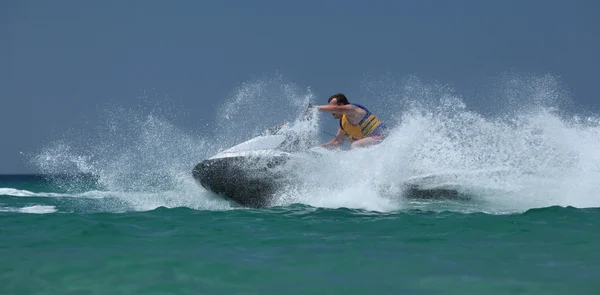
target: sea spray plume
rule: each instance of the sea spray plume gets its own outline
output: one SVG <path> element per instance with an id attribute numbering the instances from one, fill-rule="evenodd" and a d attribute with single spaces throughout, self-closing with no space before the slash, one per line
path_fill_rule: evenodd
<path id="1" fill-rule="evenodd" d="M 290 178 L 299 179 L 293 186 L 286 188 L 286 192 L 279 200 L 279 204 L 287 204 L 296 202 L 309 204 L 314 206 L 333 207 L 348 207 L 382 211 L 398 209 L 398 198 L 388 198 L 381 195 L 380 185 L 390 185 L 389 181 L 382 183 L 382 179 L 393 179 L 392 184 L 398 182 L 398 178 L 394 178 L 391 173 L 394 169 L 387 171 L 381 169 L 385 164 L 389 164 L 395 168 L 402 167 L 402 158 L 394 157 L 388 158 L 381 154 L 381 150 L 378 147 L 374 149 L 360 149 L 329 154 L 314 161 L 308 161 L 291 174 Z M 379 109 L 395 110 L 405 108 L 405 104 L 396 103 L 396 96 L 401 97 L 402 93 L 397 91 L 389 91 L 384 95 L 375 95 L 369 100 L 368 107 L 374 110 L 370 105 L 383 105 L 387 107 Z M 430 97 L 432 90 L 423 85 L 407 85 L 407 89 L 412 90 L 419 88 L 417 92 L 421 97 L 426 98 L 422 93 L 427 93 Z M 393 137 L 399 120 L 388 119 L 387 122 Z M 411 100 L 402 98 L 401 102 L 407 102 Z M 391 178 L 385 178 L 384 175 L 391 175 Z"/>
<path id="2" fill-rule="evenodd" d="M 600 188 L 600 184 L 595 180 L 600 174 L 600 163 L 597 151 L 600 141 L 597 117 L 581 120 L 574 120 L 560 115 L 557 106 L 568 102 L 560 85 L 549 76 L 527 78 L 504 84 L 513 99 L 519 98 L 521 103 L 494 116 L 485 116 L 468 107 L 464 99 L 449 87 L 437 83 L 427 84 L 413 78 L 403 80 L 396 91 L 383 92 L 401 99 L 400 104 L 389 103 L 389 97 L 374 94 L 373 98 L 388 99 L 389 109 L 398 108 L 388 139 L 378 146 L 332 154 L 309 163 L 292 176 L 300 179 L 304 185 L 290 186 L 279 204 L 299 202 L 316 206 L 339 207 L 357 207 L 375 210 L 391 210 L 415 206 L 405 199 L 407 191 L 403 181 L 417 175 L 438 175 L 433 185 L 450 186 L 471 197 L 473 206 L 467 206 L 465 210 L 497 213 L 518 211 L 554 205 L 589 206 L 600 206 L 600 199 L 596 193 Z M 461 206 L 456 206 L 451 202 L 432 202 L 424 208 L 436 210 L 460 210 Z"/>
<path id="3" fill-rule="evenodd" d="M 218 110 L 216 120 L 216 142 L 223 148 L 248 139 L 261 133 L 269 127 L 301 117 L 303 108 L 312 100 L 313 95 L 310 89 L 303 90 L 293 83 L 288 81 L 280 74 L 273 77 L 261 77 L 254 80 L 242 83 L 222 105 Z"/>
<path id="4" fill-rule="evenodd" d="M 99 145 L 95 147 L 95 153 L 103 156 L 103 167 L 100 181 L 110 189 L 133 191 L 158 191 L 172 188 L 190 168 L 193 162 L 199 160 L 207 149 L 206 144 L 203 140 L 184 132 L 164 119 L 152 115 L 135 119 L 134 130 L 130 133 L 123 129 L 123 133 L 111 133 L 107 141 L 112 141 L 111 145 L 107 146 Z"/>
<path id="5" fill-rule="evenodd" d="M 558 115 L 565 112 L 572 105 L 573 101 L 567 87 L 556 77 L 549 74 L 541 76 L 521 73 L 504 73 L 498 77 L 490 80 L 494 83 L 487 97 L 483 97 L 489 104 L 497 109 L 496 113 L 504 115 L 518 116 L 519 113 L 534 112 L 542 108 L 554 112 Z"/>
<path id="6" fill-rule="evenodd" d="M 432 110 L 432 108 L 439 105 L 441 97 L 457 97 L 456 91 L 449 85 L 442 84 L 436 81 L 429 81 L 425 82 L 416 76 L 410 75 L 405 77 L 390 73 L 383 75 L 366 75 L 361 85 L 362 92 L 364 93 L 362 99 L 373 111 L 377 110 L 378 115 L 386 120 L 388 125 L 396 126 L 401 123 L 402 114 L 407 110 Z M 461 100 L 460 104 L 465 104 Z"/>
<path id="7" fill-rule="evenodd" d="M 113 196 L 140 210 L 152 209 L 158 206 L 185 206 L 195 208 L 222 208 L 224 203 L 220 200 L 217 204 L 211 195 L 196 185 L 192 180 L 190 174 L 193 165 L 217 150 L 202 135 L 190 133 L 170 123 L 170 117 L 180 115 L 167 113 L 162 109 L 128 109 L 121 107 L 104 109 L 104 120 L 89 133 L 77 132 L 78 136 L 70 137 L 76 132 L 70 132 L 61 139 L 51 143 L 31 160 L 44 173 L 68 173 L 72 175 L 87 173 L 94 175 L 96 181 L 94 185 L 86 187 L 88 191 L 97 189 L 107 192 L 112 192 Z M 75 193 L 68 188 L 67 192 Z"/>
<path id="8" fill-rule="evenodd" d="M 560 102 L 565 102 L 564 92 L 546 76 L 538 79 L 531 78 L 519 81 L 519 87 L 514 86 L 514 82 L 506 86 L 512 98 L 520 97 L 522 108 L 507 109 L 504 114 L 491 118 L 487 118 L 461 106 L 454 99 L 442 98 L 437 106 L 424 109 L 414 109 L 405 113 L 403 120 L 407 122 L 404 129 L 416 128 L 419 132 L 410 132 L 414 137 L 402 139 L 413 143 L 411 149 L 403 152 L 412 161 L 408 167 L 432 173 L 456 170 L 461 171 L 505 171 L 491 177 L 486 174 L 479 178 L 470 176 L 459 180 L 459 184 L 476 194 L 482 199 L 492 202 L 492 208 L 514 208 L 520 210 L 538 206 L 565 205 L 584 205 L 592 198 L 598 203 L 596 196 L 572 196 L 568 190 L 559 189 L 565 184 L 570 183 L 581 168 L 577 163 L 578 158 L 589 156 L 578 152 L 571 141 L 565 141 L 564 135 L 573 131 L 569 125 L 568 120 L 557 115 L 555 106 Z M 524 89 L 520 96 L 519 89 Z"/>
<path id="9" fill-rule="evenodd" d="M 462 96 L 449 87 L 438 83 L 426 83 L 414 78 L 404 79 L 389 85 L 385 95 L 372 95 L 367 106 L 384 104 L 390 133 L 386 141 L 375 147 L 328 154 L 296 165 L 288 175 L 294 181 L 278 192 L 276 205 L 299 203 L 320 207 L 345 207 L 381 211 L 417 208 L 427 210 L 452 210 L 468 212 L 504 213 L 555 205 L 569 205 L 579 207 L 594 207 L 600 204 L 597 192 L 600 188 L 597 179 L 600 174 L 600 158 L 597 151 L 600 146 L 600 129 L 598 117 L 566 116 L 557 104 L 545 102 L 543 98 L 548 95 L 556 101 L 564 98 L 559 84 L 553 84 L 551 79 L 541 77 L 494 85 L 492 93 L 498 93 L 492 103 L 502 105 L 502 92 L 521 102 L 497 111 L 493 116 L 483 114 L 466 103 L 478 98 Z M 229 208 L 193 182 L 190 176 L 191 166 L 230 145 L 218 140 L 211 140 L 181 130 L 164 115 L 142 114 L 136 110 L 112 111 L 113 116 L 94 133 L 75 138 L 65 138 L 49 145 L 39 158 L 45 171 L 73 170 L 90 171 L 100 176 L 102 185 L 137 210 L 145 210 L 160 206 L 186 206 L 194 208 L 214 209 Z M 308 139 L 314 139 L 319 124 L 318 117 L 303 122 L 298 115 L 305 110 L 298 106 L 313 100 L 310 91 L 301 91 L 291 83 L 281 83 L 274 79 L 250 82 L 261 86 L 264 90 L 255 89 L 247 93 L 259 93 L 237 104 L 230 100 L 225 102 L 223 110 L 230 106 L 231 119 L 216 118 L 222 124 L 216 128 L 226 135 L 220 138 L 235 143 L 250 138 L 249 129 L 258 134 L 267 128 L 287 120 L 281 131 L 307 130 Z M 414 175 L 444 175 L 440 180 L 473 197 L 472 202 L 413 202 L 406 199 L 407 191 L 403 181 Z M 275 120 L 266 116 L 243 116 L 242 107 L 261 109 L 256 101 L 273 99 L 263 113 L 274 113 Z M 144 172 L 157 167 L 159 174 Z M 132 172 L 142 171 L 139 176 L 131 176 Z M 398 100 L 390 104 L 390 96 Z"/>
<path id="10" fill-rule="evenodd" d="M 39 170 L 47 180 L 52 181 L 59 191 L 75 193 L 98 189 L 96 166 L 90 155 L 73 150 L 71 146 L 61 141 L 58 141 L 40 150 L 39 154 L 31 156 L 30 161 L 37 164 Z"/>
<path id="11" fill-rule="evenodd" d="M 47 147 L 43 148 L 41 152 L 35 156 L 34 160 L 38 163 L 41 173 L 56 174 L 83 173 L 90 173 L 95 174 L 94 166 L 89 155 L 77 154 L 68 144 L 58 141 Z"/>
<path id="12" fill-rule="evenodd" d="M 103 122 L 94 128 L 94 132 L 70 131 L 63 138 L 52 143 L 33 159 L 33 163 L 44 172 L 69 171 L 74 175 L 86 171 L 98 177 L 94 188 L 103 190 L 102 196 L 108 196 L 106 193 L 126 202 L 126 209 L 146 210 L 161 206 L 186 206 L 194 208 L 220 209 L 229 207 L 226 202 L 200 187 L 191 177 L 191 172 L 194 165 L 228 145 L 218 140 L 209 141 L 205 136 L 188 132 L 174 125 L 172 120 L 181 116 L 168 102 L 166 107 L 162 109 L 161 104 L 146 99 L 135 109 L 110 106 L 103 109 Z M 265 130 L 259 125 L 270 126 L 286 121 L 285 128 L 292 129 L 303 137 L 302 143 L 306 142 L 312 131 L 317 125 L 312 121 L 300 120 L 303 109 L 312 96 L 309 90 L 302 92 L 294 85 L 290 83 L 278 84 L 280 80 L 275 79 L 255 82 L 257 86 L 266 85 L 263 90 L 258 89 L 255 93 L 273 93 L 272 97 L 237 95 L 237 100 L 226 101 L 221 109 L 230 111 L 219 113 L 237 116 L 236 120 L 221 120 L 216 129 L 237 138 L 247 137 L 250 130 Z M 259 104 L 252 104 L 256 100 L 264 104 L 253 116 L 247 117 L 238 107 L 245 109 Z M 278 112 L 271 112 L 279 106 Z M 267 118 L 272 113 L 275 118 Z M 275 98 L 282 101 L 268 100 Z"/>
<path id="13" fill-rule="evenodd" d="M 304 152 L 318 144 L 317 136 L 318 124 L 314 109 L 308 109 L 307 105 L 311 95 L 296 95 L 293 85 L 274 83 L 272 90 L 274 98 L 279 100 L 284 96 L 283 102 L 275 102 L 265 101 L 264 93 L 271 90 L 260 88 L 264 86 L 263 81 L 259 81 L 250 87 L 244 87 L 234 97 L 233 102 L 227 101 L 223 112 L 227 114 L 238 113 L 239 118 L 251 119 L 248 128 L 257 124 L 264 125 L 261 120 L 266 121 L 262 114 L 268 114 L 269 110 L 255 106 L 265 104 L 269 105 L 274 104 L 285 107 L 286 117 L 279 113 L 280 119 L 265 126 L 249 134 L 235 134 L 241 130 L 225 131 L 221 133 L 230 138 L 240 138 L 236 143 L 227 147 L 227 153 L 243 150 L 252 152 L 241 157 L 225 158 L 213 158 L 198 164 L 193 171 L 194 178 L 199 180 L 203 186 L 220 193 L 245 206 L 256 207 L 268 206 L 272 195 L 278 193 L 278 189 L 284 189 L 288 186 L 282 186 L 279 180 L 286 177 L 287 171 L 278 171 L 279 165 L 283 162 L 288 163 L 289 153 Z M 278 151 L 269 151 L 274 147 Z M 263 135 L 274 135 L 267 137 Z M 218 142 L 222 144 L 225 140 Z"/>

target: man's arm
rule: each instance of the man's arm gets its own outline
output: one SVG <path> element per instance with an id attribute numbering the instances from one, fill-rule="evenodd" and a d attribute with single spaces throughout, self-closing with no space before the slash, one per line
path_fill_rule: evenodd
<path id="1" fill-rule="evenodd" d="M 338 127 L 338 130 L 336 136 L 330 141 L 321 145 L 322 147 L 331 148 L 339 146 L 343 144 L 345 139 L 344 134 L 344 133 L 341 128 Z"/>
<path id="2" fill-rule="evenodd" d="M 327 112 L 330 113 L 339 113 L 349 115 L 353 113 L 356 107 L 352 105 L 318 105 L 314 107 L 321 111 Z"/>

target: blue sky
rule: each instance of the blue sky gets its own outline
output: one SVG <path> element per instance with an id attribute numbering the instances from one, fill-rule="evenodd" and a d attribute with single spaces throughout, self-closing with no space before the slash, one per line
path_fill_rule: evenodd
<path id="1" fill-rule="evenodd" d="M 590 109 L 598 110 L 597 90 L 600 43 L 600 4 L 595 1 L 178 1 L 25 1 L 7 0 L 0 4 L 0 132 L 0 173 L 25 173 L 34 172 L 19 152 L 34 153 L 69 128 L 94 126 L 102 105 L 116 103 L 135 108 L 142 91 L 154 91 L 173 98 L 180 107 L 196 114 L 181 122 L 183 129 L 205 124 L 214 116 L 217 106 L 228 97 L 237 85 L 257 75 L 279 73 L 302 87 L 309 87 L 324 100 L 333 93 L 344 92 L 353 98 L 360 93 L 359 85 L 365 74 L 382 74 L 413 75 L 452 84 L 461 89 L 508 71 L 558 75 L 573 94 L 575 102 Z"/>

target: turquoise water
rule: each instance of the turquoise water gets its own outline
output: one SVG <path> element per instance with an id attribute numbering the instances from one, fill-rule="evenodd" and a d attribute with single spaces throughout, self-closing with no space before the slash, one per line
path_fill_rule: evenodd
<path id="1" fill-rule="evenodd" d="M 0 230 L 2 238 L 0 242 L 0 294 L 7 294 L 598 294 L 600 272 L 600 208 L 582 209 L 554 206 L 507 214 L 468 213 L 411 209 L 403 209 L 384 212 L 344 208 L 320 208 L 299 204 L 262 209 L 229 208 L 225 209 L 198 209 L 160 206 L 149 210 L 132 210 L 127 201 L 119 201 L 116 196 L 66 194 L 51 182 L 34 176 L 17 177 L 1 176 L 0 181 Z"/>
<path id="2" fill-rule="evenodd" d="M 108 110 L 93 131 L 71 130 L 53 138 L 38 151 L 23 154 L 23 160 L 41 175 L 0 176 L 0 294 L 439 294 L 598 294 L 600 287 L 600 156 L 600 116 L 566 115 L 556 102 L 568 100 L 556 79 L 548 76 L 529 78 L 509 77 L 484 104 L 496 113 L 484 115 L 467 107 L 461 97 L 443 85 L 428 85 L 411 79 L 402 83 L 374 83 L 374 94 L 361 100 L 385 120 L 391 132 L 384 142 L 372 148 L 336 152 L 305 161 L 284 172 L 289 182 L 277 192 L 274 206 L 264 209 L 241 208 L 200 187 L 191 177 L 193 165 L 286 119 L 288 128 L 307 135 L 309 147 L 330 139 L 319 131 L 326 126 L 338 127 L 332 118 L 318 115 L 307 121 L 299 120 L 306 104 L 324 100 L 276 79 L 243 83 L 219 109 L 213 125 L 214 135 L 195 132 L 176 124 L 180 114 L 161 114 L 162 107 Z M 403 184 L 416 179 L 420 185 L 456 189 L 470 200 L 415 201 L 407 199 Z"/>

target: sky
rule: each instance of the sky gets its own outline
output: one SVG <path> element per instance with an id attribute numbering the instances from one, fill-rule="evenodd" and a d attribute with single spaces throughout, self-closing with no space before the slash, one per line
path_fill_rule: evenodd
<path id="1" fill-rule="evenodd" d="M 600 109 L 596 87 L 600 62 L 600 1 L 569 1 L 464 1 L 269 1 L 111 1 L 53 1 L 5 0 L 0 3 L 0 142 L 0 174 L 36 173 L 20 153 L 34 153 L 70 128 L 92 126 L 99 120 L 102 106 L 116 103 L 134 108 L 142 94 L 152 92 L 170 97 L 178 106 L 195 114 L 180 122 L 181 129 L 210 124 L 219 104 L 230 97 L 235 87 L 257 75 L 281 74 L 301 87 L 308 87 L 325 102 L 329 95 L 340 92 L 356 97 L 365 74 L 395 73 L 400 76 L 413 75 L 466 88 L 483 78 L 495 76 L 507 71 L 557 75 L 568 88 L 577 103 L 591 110 Z"/>

